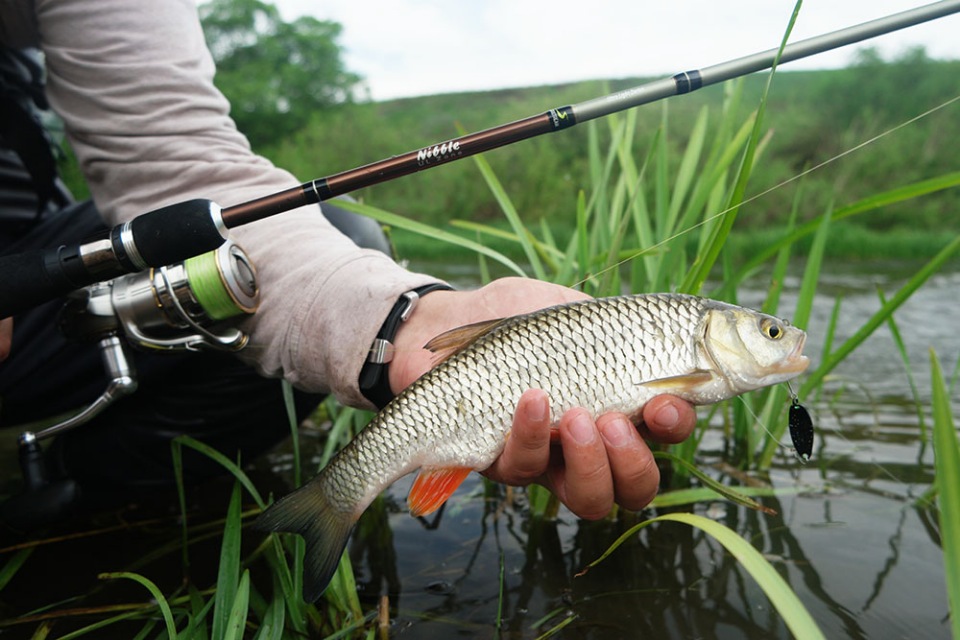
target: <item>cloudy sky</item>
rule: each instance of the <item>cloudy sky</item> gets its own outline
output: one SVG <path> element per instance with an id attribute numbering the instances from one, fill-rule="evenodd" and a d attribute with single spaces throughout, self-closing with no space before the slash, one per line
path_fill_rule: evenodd
<path id="1" fill-rule="evenodd" d="M 349 68 L 365 77 L 373 99 L 546 84 L 587 79 L 671 75 L 677 71 L 700 68 L 778 46 L 795 2 L 784 0 L 592 0 L 588 2 L 521 0 L 274 0 L 286 21 L 304 15 L 339 22 L 344 28 L 341 41 Z M 916 0 L 805 0 L 791 40 L 809 37 L 926 4 Z M 910 46 L 924 45 L 932 57 L 960 59 L 960 13 L 870 41 L 886 56 L 894 56 Z M 786 68 L 829 68 L 848 64 L 856 45 L 791 63 Z"/>

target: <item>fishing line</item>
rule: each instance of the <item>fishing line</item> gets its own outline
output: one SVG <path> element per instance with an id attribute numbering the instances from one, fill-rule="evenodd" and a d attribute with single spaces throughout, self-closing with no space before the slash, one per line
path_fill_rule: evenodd
<path id="1" fill-rule="evenodd" d="M 792 447 L 779 440 L 775 434 L 770 431 L 760 418 L 753 410 L 742 395 L 736 396 L 743 404 L 747 411 L 759 426 L 781 447 L 787 449 L 792 449 Z M 802 462 L 806 462 L 805 460 L 801 460 Z"/>
<path id="2" fill-rule="evenodd" d="M 656 243 L 650 247 L 644 248 L 616 263 L 609 266 L 594 274 L 589 275 L 572 285 L 576 287 L 593 278 L 600 276 L 613 269 L 618 268 L 635 259 L 659 248 L 737 209 L 755 201 L 812 173 L 880 140 L 891 134 L 896 132 L 960 101 L 960 94 L 907 120 L 898 124 L 791 177 L 709 217 Z"/>

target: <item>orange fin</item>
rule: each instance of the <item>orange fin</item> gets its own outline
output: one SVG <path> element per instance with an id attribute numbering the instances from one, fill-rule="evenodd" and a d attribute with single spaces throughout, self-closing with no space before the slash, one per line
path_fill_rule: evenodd
<path id="1" fill-rule="evenodd" d="M 468 347 L 479 338 L 487 333 L 503 322 L 503 318 L 499 318 L 466 325 L 447 331 L 431 339 L 423 348 L 438 354 L 436 365 Z"/>
<path id="2" fill-rule="evenodd" d="M 454 467 L 450 468 L 422 469 L 411 487 L 408 497 L 408 505 L 411 515 L 415 517 L 428 515 L 437 509 L 451 496 L 473 469 L 467 467 Z"/>
<path id="3" fill-rule="evenodd" d="M 661 390 L 667 393 L 685 390 L 691 390 L 704 384 L 709 382 L 713 379 L 713 375 L 710 371 L 704 370 L 695 370 L 690 373 L 658 379 L 640 383 L 641 386 L 649 387 L 655 389 Z"/>

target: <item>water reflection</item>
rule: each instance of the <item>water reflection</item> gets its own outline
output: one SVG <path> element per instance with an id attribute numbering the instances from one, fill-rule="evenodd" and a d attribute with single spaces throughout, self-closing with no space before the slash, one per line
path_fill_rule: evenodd
<path id="1" fill-rule="evenodd" d="M 365 515 L 351 549 L 363 595 L 373 604 L 382 592 L 390 595 L 396 630 L 411 638 L 443 636 L 492 637 L 500 611 L 502 638 L 532 638 L 564 623 L 556 637 L 621 638 L 788 638 L 790 634 L 762 591 L 736 560 L 708 535 L 680 523 L 660 523 L 647 527 L 583 577 L 575 576 L 630 526 L 655 514 L 620 513 L 615 520 L 583 522 L 562 510 L 556 522 L 530 517 L 521 496 L 508 504 L 504 489 L 475 479 L 451 503 L 433 529 L 409 517 L 401 507 L 407 486 L 402 482 Z M 693 511 L 715 517 L 747 539 L 768 558 L 796 592 L 829 637 L 860 638 L 907 637 L 950 637 L 942 618 L 947 610 L 937 528 L 930 512 L 914 504 L 933 476 L 928 464 L 918 472 L 912 464 L 885 464 L 899 483 L 878 472 L 876 464 L 845 455 L 833 456 L 829 456 L 818 465 L 777 467 L 769 477 L 774 486 L 802 489 L 762 501 L 780 514 L 773 517 L 727 503 L 698 504 Z M 904 451 L 918 444 L 915 440 L 899 444 Z"/>

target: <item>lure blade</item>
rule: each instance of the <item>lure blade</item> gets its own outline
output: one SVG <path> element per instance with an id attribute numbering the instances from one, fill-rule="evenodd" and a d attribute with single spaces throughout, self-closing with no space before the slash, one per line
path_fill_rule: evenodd
<path id="1" fill-rule="evenodd" d="M 809 460 L 812 454 L 814 437 L 814 431 L 812 419 L 807 411 L 795 397 L 789 410 L 789 429 L 792 441 L 797 454 L 801 461 L 805 463 Z"/>

